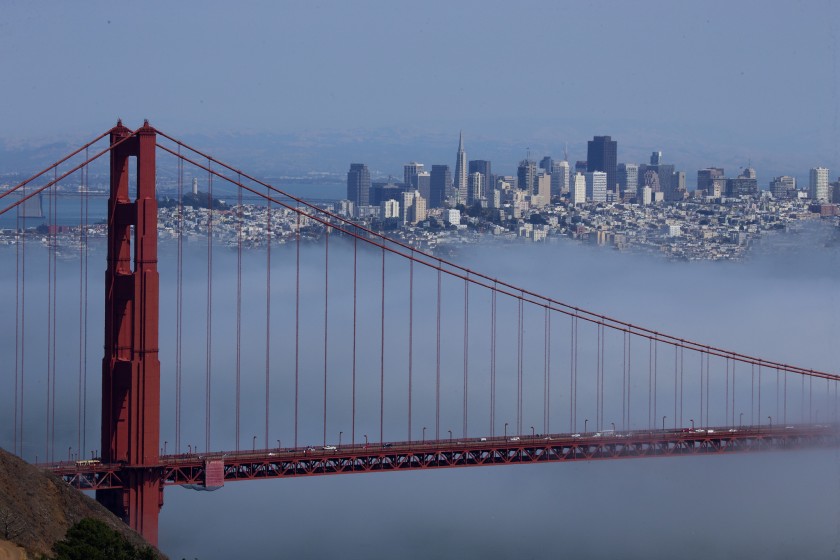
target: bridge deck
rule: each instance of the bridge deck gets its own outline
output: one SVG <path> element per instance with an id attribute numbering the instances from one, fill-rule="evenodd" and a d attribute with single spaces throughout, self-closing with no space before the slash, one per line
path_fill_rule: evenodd
<path id="1" fill-rule="evenodd" d="M 370 472 L 568 461 L 619 459 L 725 453 L 840 445 L 839 426 L 820 424 L 803 426 L 748 427 L 719 427 L 703 429 L 666 430 L 537 435 L 357 444 L 338 447 L 307 447 L 162 456 L 159 466 L 150 467 L 158 472 L 164 485 L 189 485 L 204 486 L 209 463 L 223 464 L 223 482 L 246 480 Z M 109 465 L 86 462 L 79 464 L 66 462 L 42 466 L 60 476 L 71 485 L 83 489 L 122 488 L 123 475 L 133 468 L 119 464 Z"/>

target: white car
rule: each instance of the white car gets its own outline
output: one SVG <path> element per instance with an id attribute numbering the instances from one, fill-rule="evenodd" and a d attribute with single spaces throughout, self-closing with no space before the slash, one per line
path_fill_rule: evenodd
<path id="1" fill-rule="evenodd" d="M 332 445 L 328 445 L 323 447 L 323 450 L 328 451 L 332 451 L 337 450 L 337 447 Z"/>
<path id="2" fill-rule="evenodd" d="M 520 441 L 520 437 L 516 436 L 514 436 L 510 438 L 510 441 Z"/>

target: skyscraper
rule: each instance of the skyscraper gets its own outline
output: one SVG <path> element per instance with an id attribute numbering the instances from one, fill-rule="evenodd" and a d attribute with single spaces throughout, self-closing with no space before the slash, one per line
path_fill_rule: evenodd
<path id="1" fill-rule="evenodd" d="M 809 192 L 809 198 L 818 201 L 827 202 L 830 200 L 829 189 L 829 182 L 828 178 L 829 174 L 829 170 L 824 167 L 819 167 L 810 169 Z"/>
<path id="2" fill-rule="evenodd" d="M 606 173 L 607 179 L 607 189 L 613 191 L 617 190 L 617 142 L 612 140 L 610 136 L 595 136 L 593 140 L 588 142 L 587 159 L 587 172 L 601 171 Z"/>
<path id="3" fill-rule="evenodd" d="M 469 174 L 476 173 L 482 173 L 485 188 L 493 184 L 494 180 L 491 174 L 491 162 L 487 160 L 469 160 L 468 170 Z"/>
<path id="4" fill-rule="evenodd" d="M 586 189 L 586 197 L 593 202 L 606 202 L 607 198 L 607 173 L 600 171 L 594 171 L 585 173 Z"/>
<path id="5" fill-rule="evenodd" d="M 621 195 L 629 192 L 632 196 L 636 196 L 638 185 L 638 181 L 639 165 L 634 163 L 622 163 L 617 166 L 617 176 Z"/>
<path id="6" fill-rule="evenodd" d="M 723 168 L 717 168 L 711 167 L 704 169 L 698 170 L 697 175 L 697 190 L 703 190 L 706 196 L 717 197 L 721 196 L 722 192 L 722 188 L 725 181 Z"/>
<path id="7" fill-rule="evenodd" d="M 558 196 L 568 193 L 570 186 L 570 171 L 568 161 L 562 160 L 553 162 L 551 173 L 551 189 L 552 195 Z"/>
<path id="8" fill-rule="evenodd" d="M 534 180 L 536 176 L 536 171 L 537 167 L 535 161 L 529 159 L 525 159 L 520 162 L 517 171 L 517 176 L 518 188 L 532 194 L 534 191 Z"/>
<path id="9" fill-rule="evenodd" d="M 546 173 L 550 174 L 554 163 L 553 159 L 549 156 L 545 156 L 540 162 L 539 165 L 540 169 L 544 170 Z"/>
<path id="10" fill-rule="evenodd" d="M 450 169 L 449 165 L 433 165 L 431 171 L 430 180 L 429 207 L 434 208 L 438 208 L 443 207 L 446 199 L 446 194 L 452 181 Z"/>
<path id="11" fill-rule="evenodd" d="M 586 199 L 587 182 L 584 175 L 578 172 L 571 178 L 570 195 L 571 202 L 575 205 L 585 203 Z"/>
<path id="12" fill-rule="evenodd" d="M 470 173 L 468 178 L 469 186 L 466 204 L 469 208 L 470 207 L 485 198 L 485 182 L 483 174 L 476 172 Z"/>
<path id="13" fill-rule="evenodd" d="M 404 180 L 405 188 L 410 190 L 419 188 L 416 182 L 417 175 L 424 170 L 424 165 L 421 163 L 415 162 L 411 162 L 404 165 Z"/>
<path id="14" fill-rule="evenodd" d="M 357 163 L 352 163 L 347 175 L 347 199 L 353 202 L 357 213 L 360 206 L 368 206 L 370 202 L 369 198 L 370 194 L 371 183 L 369 170 L 365 164 Z"/>
<path id="15" fill-rule="evenodd" d="M 468 192 L 468 176 L 467 157 L 464 149 L 462 132 L 459 135 L 459 145 L 456 158 L 455 175 L 455 192 L 457 199 L 457 203 L 466 204 Z"/>

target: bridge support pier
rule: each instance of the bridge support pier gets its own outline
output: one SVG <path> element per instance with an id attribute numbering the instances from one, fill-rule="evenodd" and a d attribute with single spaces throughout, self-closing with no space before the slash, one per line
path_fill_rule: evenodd
<path id="1" fill-rule="evenodd" d="M 108 249 L 105 285 L 105 350 L 102 373 L 102 412 L 101 461 L 111 464 L 120 463 L 126 466 L 121 472 L 124 485 L 122 489 L 96 491 L 97 500 L 139 532 L 152 544 L 157 544 L 158 518 L 163 496 L 159 470 L 160 394 L 160 365 L 158 356 L 159 278 L 157 267 L 157 208 L 155 182 L 156 169 L 155 165 L 156 131 L 146 123 L 136 134 L 119 123 L 110 133 L 111 146 L 125 140 L 110 153 L 111 174 L 108 207 Z M 136 197 L 131 201 L 129 189 L 129 168 L 131 156 L 136 158 Z"/>

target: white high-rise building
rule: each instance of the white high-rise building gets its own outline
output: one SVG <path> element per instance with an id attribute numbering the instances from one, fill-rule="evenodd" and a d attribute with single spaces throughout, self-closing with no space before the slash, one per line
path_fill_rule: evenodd
<path id="1" fill-rule="evenodd" d="M 485 193 L 484 174 L 477 172 L 469 174 L 468 181 L 468 187 L 467 206 L 471 207 L 477 202 L 485 199 Z"/>
<path id="2" fill-rule="evenodd" d="M 551 195 L 558 196 L 565 194 L 569 191 L 570 170 L 568 161 L 562 160 L 564 161 L 556 161 L 552 163 L 551 178 Z"/>
<path id="3" fill-rule="evenodd" d="M 606 202 L 607 198 L 607 176 L 606 172 L 598 171 L 594 171 L 585 173 L 586 189 L 586 198 L 596 203 Z"/>
<path id="4" fill-rule="evenodd" d="M 467 157 L 464 149 L 462 132 L 459 135 L 459 145 L 456 162 L 454 181 L 454 189 L 457 202 L 462 204 L 466 204 L 468 196 L 468 166 Z"/>
<path id="5" fill-rule="evenodd" d="M 827 202 L 830 200 L 829 189 L 829 169 L 822 167 L 819 167 L 810 169 L 809 198 L 818 201 Z"/>
<path id="6" fill-rule="evenodd" d="M 586 203 L 586 195 L 587 185 L 585 176 L 579 172 L 574 175 L 570 191 L 571 200 L 574 205 Z"/>
<path id="7" fill-rule="evenodd" d="M 400 218 L 400 205 L 399 201 L 395 200 L 387 200 L 380 203 L 380 219 L 396 218 Z"/>

